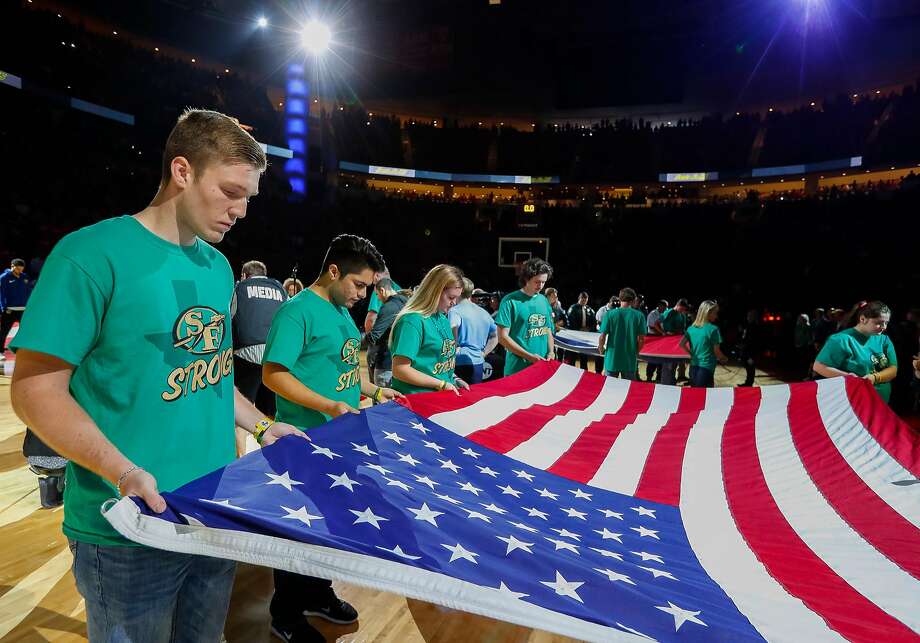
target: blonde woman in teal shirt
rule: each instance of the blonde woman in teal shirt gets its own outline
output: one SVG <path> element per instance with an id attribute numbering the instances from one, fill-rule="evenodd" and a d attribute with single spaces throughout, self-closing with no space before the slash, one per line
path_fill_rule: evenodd
<path id="1" fill-rule="evenodd" d="M 706 300 L 700 304 L 694 323 L 686 330 L 679 346 L 691 355 L 690 372 L 690 385 L 696 387 L 714 387 L 714 374 L 717 363 L 727 363 L 727 357 L 722 353 L 720 346 L 722 339 L 719 329 L 714 323 L 717 319 L 719 308 L 717 303 L 711 300 Z"/>

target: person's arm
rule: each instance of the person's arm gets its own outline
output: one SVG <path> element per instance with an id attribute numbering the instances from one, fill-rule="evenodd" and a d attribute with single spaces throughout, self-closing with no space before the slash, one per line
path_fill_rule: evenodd
<path id="1" fill-rule="evenodd" d="M 545 358 L 536 355 L 525 350 L 513 339 L 510 336 L 509 327 L 498 326 L 498 341 L 506 350 L 523 359 L 529 362 L 534 363 L 545 360 Z"/>
<path id="2" fill-rule="evenodd" d="M 368 339 L 370 343 L 375 345 L 385 333 L 392 323 L 393 318 L 386 309 L 386 303 L 381 310 L 381 314 L 373 313 L 374 320 L 368 333 Z M 367 317 L 371 316 L 370 310 Z"/>
<path id="3" fill-rule="evenodd" d="M 598 352 L 602 355 L 604 355 L 606 351 L 606 346 L 607 334 L 606 332 L 602 332 L 599 337 L 598 342 Z"/>
<path id="4" fill-rule="evenodd" d="M 287 400 L 299 405 L 325 414 L 334 418 L 346 413 L 359 413 L 359 411 L 346 403 L 331 400 L 317 393 L 295 378 L 286 367 L 278 363 L 266 361 L 263 364 L 262 376 L 264 385 L 273 392 Z"/>
<path id="5" fill-rule="evenodd" d="M 488 355 L 495 349 L 498 344 L 498 336 L 496 331 L 489 335 L 487 342 L 483 350 L 483 357 Z"/>
<path id="6" fill-rule="evenodd" d="M 886 383 L 894 380 L 897 376 L 898 366 L 889 366 L 881 371 L 867 374 L 864 378 L 871 381 L 873 385 Z"/>
<path id="7" fill-rule="evenodd" d="M 841 376 L 856 376 L 855 374 L 844 371 L 840 369 L 829 366 L 816 360 L 813 365 L 813 370 L 823 377 L 827 378 Z"/>
<path id="8" fill-rule="evenodd" d="M 637 355 L 641 350 L 644 345 L 645 339 L 644 332 L 640 331 L 637 335 Z"/>
<path id="9" fill-rule="evenodd" d="M 234 408 L 235 424 L 241 428 L 254 435 L 261 446 L 267 446 L 287 435 L 294 435 L 308 439 L 304 432 L 289 424 L 271 421 L 271 425 L 259 436 L 257 429 L 260 422 L 268 418 L 234 386 Z"/>
<path id="10" fill-rule="evenodd" d="M 11 402 L 15 413 L 45 443 L 63 457 L 95 473 L 115 486 L 121 494 L 141 497 L 156 514 L 165 511 L 166 503 L 158 491 L 156 480 L 151 474 L 139 468 L 108 440 L 93 420 L 70 394 L 69 386 L 74 366 L 58 357 L 22 348 L 17 351 L 17 361 L 11 385 Z"/>
<path id="11" fill-rule="evenodd" d="M 394 399 L 404 397 L 403 394 L 391 388 L 380 387 L 372 383 L 362 375 L 360 386 L 361 394 L 370 398 L 379 403 L 390 401 Z"/>
<path id="12" fill-rule="evenodd" d="M 685 334 L 681 339 L 679 344 L 679 348 L 685 351 L 689 354 L 691 354 L 691 349 L 689 341 L 689 336 Z"/>
<path id="13" fill-rule="evenodd" d="M 460 395 L 457 387 L 450 383 L 444 381 L 422 372 L 412 367 L 410 359 L 404 356 L 397 355 L 393 355 L 392 360 L 392 373 L 394 378 L 413 386 L 422 387 L 434 390 L 450 390 Z"/>
<path id="14" fill-rule="evenodd" d="M 551 331 L 548 336 L 548 353 L 546 357 L 547 360 L 555 360 L 555 346 L 554 337 Z"/>
<path id="15" fill-rule="evenodd" d="M 375 311 L 368 310 L 364 322 L 364 329 L 365 333 L 369 333 L 373 328 L 376 321 L 378 317 L 378 313 Z"/>
<path id="16" fill-rule="evenodd" d="M 728 360 L 727 356 L 721 351 L 720 344 L 714 344 L 712 348 L 717 360 L 721 364 L 727 364 Z"/>

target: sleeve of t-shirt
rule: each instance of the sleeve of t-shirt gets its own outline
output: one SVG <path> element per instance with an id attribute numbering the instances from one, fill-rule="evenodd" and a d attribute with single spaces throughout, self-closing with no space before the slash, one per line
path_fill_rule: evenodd
<path id="1" fill-rule="evenodd" d="M 511 326 L 513 311 L 513 306 L 510 298 L 504 298 L 501 303 L 495 319 L 496 324 L 501 327 L 510 328 Z"/>
<path id="2" fill-rule="evenodd" d="M 497 326 L 495 322 L 495 320 L 490 317 L 489 318 L 489 323 L 490 323 L 488 336 L 490 337 L 496 335 L 497 333 Z"/>
<path id="3" fill-rule="evenodd" d="M 816 361 L 834 368 L 841 368 L 846 360 L 846 355 L 841 342 L 837 335 L 832 335 L 827 340 L 821 350 L 816 357 Z"/>
<path id="4" fill-rule="evenodd" d="M 598 332 L 602 334 L 609 333 L 609 323 L 610 315 L 606 315 L 600 320 Z"/>
<path id="5" fill-rule="evenodd" d="M 544 306 L 546 311 L 545 316 L 545 326 L 552 329 L 554 327 L 553 320 L 553 310 L 547 299 L 544 296 Z"/>
<path id="6" fill-rule="evenodd" d="M 264 351 L 263 362 L 270 362 L 280 364 L 289 370 L 293 369 L 303 351 L 310 334 L 311 326 L 311 319 L 305 315 L 297 315 L 286 309 L 279 309 L 273 319 L 266 342 Z"/>
<path id="7" fill-rule="evenodd" d="M 898 365 L 896 353 L 893 343 L 888 336 L 883 336 L 885 339 L 884 349 L 889 362 L 889 366 L 896 366 Z"/>
<path id="8" fill-rule="evenodd" d="M 402 356 L 414 362 L 417 357 L 422 341 L 423 332 L 421 315 L 416 314 L 401 316 L 394 325 L 392 333 L 393 339 L 390 351 L 393 356 Z"/>
<path id="9" fill-rule="evenodd" d="M 456 328 L 460 326 L 462 321 L 460 316 L 455 308 L 451 308 L 448 315 L 451 328 Z"/>
<path id="10" fill-rule="evenodd" d="M 111 280 L 101 273 L 95 278 L 75 260 L 63 252 L 52 252 L 44 266 L 41 279 L 31 297 L 21 322 L 20 329 L 11 344 L 12 350 L 25 349 L 52 355 L 74 365 L 79 365 L 98 341 L 107 304 L 111 294 Z"/>
<path id="11" fill-rule="evenodd" d="M 637 337 L 643 337 L 645 334 L 647 328 L 645 316 L 640 312 L 634 316 L 635 320 L 635 325 L 636 333 Z"/>
<path id="12" fill-rule="evenodd" d="M 722 343 L 722 339 L 721 335 L 720 330 L 716 325 L 712 331 L 710 340 L 712 346 L 718 345 Z"/>
<path id="13" fill-rule="evenodd" d="M 382 303 L 377 294 L 375 289 L 372 293 L 369 302 L 368 308 L 368 312 L 379 313 Z"/>

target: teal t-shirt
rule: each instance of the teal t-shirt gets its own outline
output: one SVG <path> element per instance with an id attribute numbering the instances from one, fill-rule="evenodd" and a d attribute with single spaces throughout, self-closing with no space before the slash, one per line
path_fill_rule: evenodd
<path id="1" fill-rule="evenodd" d="M 151 233 L 130 215 L 108 219 L 65 236 L 49 255 L 12 346 L 16 349 L 26 349 L 52 355 L 74 365 L 69 392 L 111 442 L 133 462 L 155 476 L 160 491 L 170 491 L 231 462 L 235 457 L 233 359 L 229 313 L 234 277 L 225 256 L 201 240 L 188 247 L 177 246 Z M 73 540 L 102 545 L 131 545 L 100 515 L 100 505 L 119 494 L 113 485 L 78 464 L 67 464 L 63 532 Z"/>
<path id="2" fill-rule="evenodd" d="M 668 308 L 660 315 L 660 321 L 663 329 L 666 334 L 679 334 L 684 332 L 687 327 L 687 320 L 685 314 L 672 308 Z"/>
<path id="3" fill-rule="evenodd" d="M 831 367 L 862 377 L 870 373 L 879 372 L 891 366 L 897 366 L 897 360 L 893 344 L 887 335 L 864 335 L 854 328 L 850 328 L 830 336 L 815 360 Z M 875 385 L 877 393 L 888 403 L 891 392 L 891 384 L 888 382 Z"/>
<path id="4" fill-rule="evenodd" d="M 369 312 L 379 313 L 380 310 L 383 305 L 376 292 L 375 288 L 371 290 L 371 295 L 369 300 L 368 311 Z M 402 288 L 394 281 L 392 285 L 393 290 L 398 291 Z"/>
<path id="5" fill-rule="evenodd" d="M 263 361 L 281 364 L 300 382 L 316 393 L 332 400 L 344 402 L 357 409 L 360 403 L 360 334 L 347 308 L 335 305 L 307 288 L 285 302 L 275 312 L 266 342 Z M 328 415 L 302 406 L 276 394 L 277 421 L 289 423 L 302 429 L 316 427 L 331 419 Z"/>
<path id="6" fill-rule="evenodd" d="M 416 311 L 400 315 L 394 324 L 391 338 L 390 351 L 393 357 L 400 356 L 409 359 L 413 368 L 423 373 L 453 384 L 456 361 L 456 343 L 448 316 L 439 311 L 427 317 Z M 415 386 L 397 379 L 395 374 L 392 380 L 392 388 L 405 394 L 432 390 L 427 388 Z"/>
<path id="7" fill-rule="evenodd" d="M 722 343 L 722 339 L 719 328 L 714 324 L 707 322 L 701 327 L 692 325 L 685 331 L 684 336 L 688 341 L 690 347 L 691 365 L 715 371 L 717 362 L 714 347 Z"/>
<path id="8" fill-rule="evenodd" d="M 608 311 L 604 316 L 601 324 L 600 333 L 607 333 L 606 347 L 604 362 L 605 371 L 610 372 L 635 373 L 638 368 L 638 336 L 644 336 L 646 325 L 645 316 L 639 311 L 631 307 L 624 308 L 620 307 Z"/>
<path id="9" fill-rule="evenodd" d="M 539 293 L 530 297 L 520 289 L 506 295 L 502 300 L 495 319 L 497 325 L 509 329 L 509 336 L 525 350 L 542 357 L 549 356 L 549 337 L 553 331 L 552 309 L 546 297 Z M 504 370 L 506 376 L 520 371 L 529 366 L 529 362 L 507 351 Z"/>

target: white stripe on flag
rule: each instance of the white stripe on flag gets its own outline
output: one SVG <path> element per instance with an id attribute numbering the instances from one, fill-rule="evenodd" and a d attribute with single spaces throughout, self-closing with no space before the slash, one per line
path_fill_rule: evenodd
<path id="1" fill-rule="evenodd" d="M 429 420 L 462 436 L 465 436 L 503 421 L 515 412 L 535 404 L 548 405 L 556 404 L 572 392 L 586 371 L 572 366 L 561 365 L 551 378 L 534 389 L 505 396 L 492 396 L 478 401 L 468 407 L 432 415 Z"/>
<path id="2" fill-rule="evenodd" d="M 920 583 L 870 545 L 840 517 L 815 485 L 798 455 L 792 436 L 787 413 L 790 391 L 788 386 L 761 387 L 762 402 L 755 421 L 757 451 L 768 488 L 778 508 L 792 528 L 810 549 L 855 590 L 883 610 L 915 631 L 920 631 L 920 612 L 916 609 L 920 596 Z"/>
<path id="3" fill-rule="evenodd" d="M 660 385 L 655 387 L 654 395 L 647 413 L 639 416 L 635 422 L 625 427 L 618 437 L 595 475 L 587 484 L 627 495 L 634 495 L 637 488 L 650 450 L 656 436 L 669 419 L 672 413 L 677 412 L 682 390 L 678 387 Z"/>
<path id="4" fill-rule="evenodd" d="M 689 434 L 682 467 L 680 503 L 681 516 L 690 544 L 703 568 L 714 581 L 719 584 L 741 612 L 766 640 L 787 641 L 845 641 L 841 636 L 829 628 L 825 622 L 799 599 L 790 595 L 769 573 L 747 546 L 735 523 L 728 505 L 722 470 L 722 438 L 725 424 L 735 398 L 731 388 L 707 389 L 706 405 Z"/>
<path id="5" fill-rule="evenodd" d="M 630 384 L 628 380 L 607 377 L 598 395 L 592 403 L 583 410 L 574 410 L 551 419 L 539 432 L 510 451 L 505 455 L 540 469 L 547 469 L 566 452 L 589 425 L 608 414 L 617 412 L 622 406 L 628 395 Z"/>
<path id="6" fill-rule="evenodd" d="M 874 493 L 907 521 L 920 529 L 920 496 L 914 488 L 891 484 L 895 482 L 914 479 L 913 475 L 894 460 L 866 429 L 853 410 L 847 395 L 845 378 L 839 377 L 819 380 L 817 399 L 822 420 L 833 443 L 847 463 Z"/>

